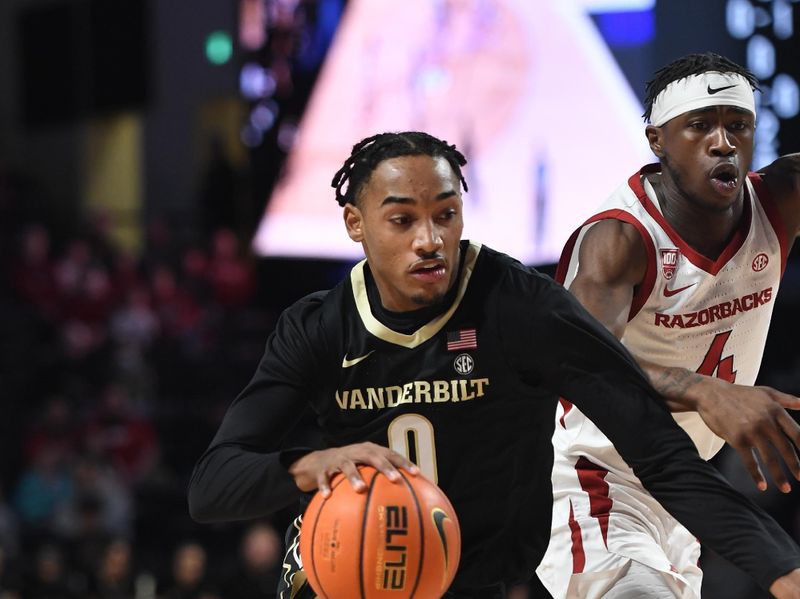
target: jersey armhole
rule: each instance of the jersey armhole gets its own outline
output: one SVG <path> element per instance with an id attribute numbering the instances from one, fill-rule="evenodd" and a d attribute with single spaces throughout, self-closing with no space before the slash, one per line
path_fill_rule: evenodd
<path id="1" fill-rule="evenodd" d="M 782 279 L 787 263 L 788 254 L 789 248 L 789 241 L 786 226 L 782 218 L 772 195 L 761 175 L 757 173 L 749 173 L 748 177 L 754 189 L 757 200 L 762 207 L 779 242 L 781 261 L 781 277 Z"/>
<path id="2" fill-rule="evenodd" d="M 579 228 L 574 231 L 568 240 L 560 257 L 555 276 L 557 282 L 563 285 L 565 281 L 577 240 L 580 233 L 586 226 L 603 220 L 614 219 L 634 226 L 639 233 L 647 254 L 647 268 L 642 282 L 635 288 L 628 317 L 628 321 L 632 320 L 640 311 L 649 297 L 654 287 L 656 278 L 656 255 L 655 246 L 651 236 L 639 220 L 630 213 L 620 209 L 614 209 L 598 213 L 583 223 Z"/>

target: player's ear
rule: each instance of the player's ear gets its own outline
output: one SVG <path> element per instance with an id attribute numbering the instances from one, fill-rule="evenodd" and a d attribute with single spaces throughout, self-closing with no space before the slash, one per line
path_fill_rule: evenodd
<path id="1" fill-rule="evenodd" d="M 660 127 L 656 127 L 652 125 L 647 125 L 645 131 L 646 136 L 651 150 L 658 158 L 662 158 L 664 154 L 662 147 L 662 130 Z"/>
<path id="2" fill-rule="evenodd" d="M 349 237 L 355 242 L 359 242 L 363 241 L 363 216 L 359 208 L 350 203 L 347 203 L 344 208 L 343 215 L 344 220 Z"/>

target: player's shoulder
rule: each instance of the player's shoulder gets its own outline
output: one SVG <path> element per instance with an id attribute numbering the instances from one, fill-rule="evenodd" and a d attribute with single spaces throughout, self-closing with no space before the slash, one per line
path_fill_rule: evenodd
<path id="1" fill-rule="evenodd" d="M 599 252 L 601 256 L 606 255 L 624 259 L 634 253 L 644 252 L 645 248 L 641 227 L 637 227 L 633 222 L 610 217 L 596 221 L 592 226 L 588 228 L 581 242 L 581 247 L 584 251 Z"/>
<path id="2" fill-rule="evenodd" d="M 342 312 L 342 293 L 340 289 L 341 285 L 337 285 L 334 289 L 316 291 L 308 294 L 297 300 L 283 311 L 279 320 L 279 324 L 292 329 L 307 332 L 311 334 L 317 334 L 332 327 L 332 325 L 340 320 Z"/>
<path id="3" fill-rule="evenodd" d="M 551 285 L 557 285 L 549 276 L 539 271 L 535 268 L 524 264 L 514 257 L 483 245 L 477 266 L 475 282 L 483 288 L 496 289 L 499 293 L 507 294 L 516 291 L 522 293 L 534 292 Z"/>

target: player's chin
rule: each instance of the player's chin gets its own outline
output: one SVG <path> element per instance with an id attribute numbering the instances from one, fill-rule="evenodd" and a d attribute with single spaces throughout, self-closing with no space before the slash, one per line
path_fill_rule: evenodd
<path id="1" fill-rule="evenodd" d="M 420 308 L 427 307 L 439 304 L 443 299 L 446 294 L 446 289 L 442 290 L 434 289 L 427 289 L 419 291 L 411 296 L 411 301 Z"/>

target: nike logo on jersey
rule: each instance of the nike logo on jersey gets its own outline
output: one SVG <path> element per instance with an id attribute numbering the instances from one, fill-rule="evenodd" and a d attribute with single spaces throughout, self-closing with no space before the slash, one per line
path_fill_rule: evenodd
<path id="1" fill-rule="evenodd" d="M 718 88 L 713 88 L 709 85 L 708 84 L 707 91 L 709 95 L 713 95 L 721 91 L 735 87 L 736 87 L 736 84 L 732 85 L 731 85 Z"/>
<path id="2" fill-rule="evenodd" d="M 349 359 L 345 356 L 342 361 L 342 368 L 348 368 L 353 366 L 359 363 L 364 360 L 372 354 L 376 350 L 372 350 L 366 354 L 357 358 Z"/>
<path id="3" fill-rule="evenodd" d="M 670 290 L 669 288 L 665 287 L 663 290 L 663 295 L 668 298 L 673 296 L 694 286 L 697 283 L 692 283 L 692 284 L 682 287 L 675 289 Z"/>
<path id="4" fill-rule="evenodd" d="M 449 557 L 446 533 L 444 529 L 444 521 L 450 519 L 447 513 L 442 509 L 437 507 L 432 510 L 431 515 L 442 544 L 445 561 L 445 577 L 448 569 Z"/>

